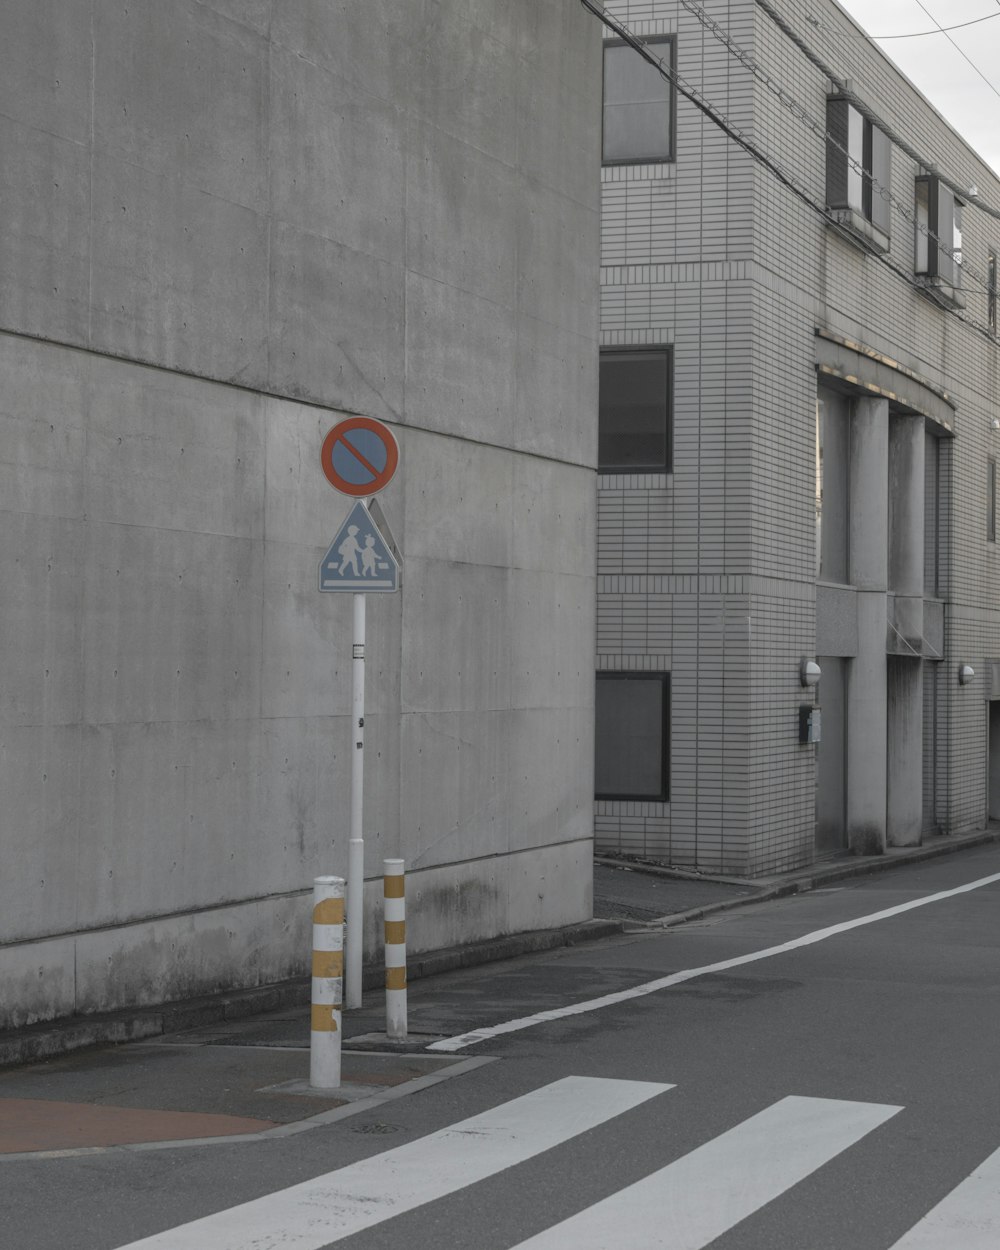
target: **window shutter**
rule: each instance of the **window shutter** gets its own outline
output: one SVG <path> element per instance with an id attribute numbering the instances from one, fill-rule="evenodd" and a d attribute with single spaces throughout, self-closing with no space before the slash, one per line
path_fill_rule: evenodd
<path id="1" fill-rule="evenodd" d="M 831 137 L 827 141 L 826 184 L 827 205 L 832 208 L 845 208 L 849 206 L 848 193 L 848 165 L 846 153 L 832 141 L 839 143 L 844 150 L 849 150 L 849 103 L 843 99 L 827 99 L 827 129 Z"/>
<path id="2" fill-rule="evenodd" d="M 871 149 L 872 206 L 871 223 L 887 235 L 891 235 L 891 205 L 888 199 L 879 192 L 880 187 L 889 190 L 891 186 L 891 156 L 892 144 L 888 137 L 876 127 L 871 127 Z"/>
<path id="3" fill-rule="evenodd" d="M 937 274 L 946 282 L 953 286 L 958 286 L 958 267 L 950 251 L 953 242 L 956 205 L 954 195 L 940 180 L 936 180 L 937 216 L 932 227 L 939 241 L 936 245 L 937 257 Z"/>

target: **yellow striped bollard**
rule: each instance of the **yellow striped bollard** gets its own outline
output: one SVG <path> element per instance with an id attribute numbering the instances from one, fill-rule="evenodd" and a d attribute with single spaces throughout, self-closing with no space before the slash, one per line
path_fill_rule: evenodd
<path id="1" fill-rule="evenodd" d="M 407 1040 L 407 1005 L 404 860 L 387 858 L 384 862 L 384 921 L 386 988 L 386 1037 L 393 1040 Z"/>
<path id="2" fill-rule="evenodd" d="M 321 1089 L 339 1088 L 341 1082 L 341 1021 L 344 964 L 343 947 L 345 881 L 341 877 L 325 876 L 314 879 L 310 1068 L 310 1086 Z"/>

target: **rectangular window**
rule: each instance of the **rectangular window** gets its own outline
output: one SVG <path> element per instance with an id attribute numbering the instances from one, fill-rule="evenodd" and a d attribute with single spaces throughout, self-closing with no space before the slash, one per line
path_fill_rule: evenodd
<path id="1" fill-rule="evenodd" d="M 598 469 L 605 472 L 671 471 L 672 424 L 671 403 L 672 381 L 670 349 L 628 350 L 609 349 L 600 353 Z"/>
<path id="2" fill-rule="evenodd" d="M 596 797 L 601 798 L 666 800 L 669 796 L 669 674 L 608 672 L 597 674 L 596 699 Z"/>
<path id="3" fill-rule="evenodd" d="M 878 234 L 863 231 L 867 240 L 884 250 L 888 247 L 891 221 L 888 194 L 891 177 L 891 142 L 884 133 L 845 99 L 835 97 L 827 100 L 827 203 L 841 224 L 856 231 L 865 223 L 869 223 Z"/>
<path id="4" fill-rule="evenodd" d="M 987 298 L 988 304 L 987 313 L 989 330 L 995 334 L 997 327 L 997 257 L 995 251 L 990 251 L 988 255 L 987 272 Z"/>
<path id="5" fill-rule="evenodd" d="M 606 42 L 604 46 L 603 160 L 605 164 L 674 160 L 674 89 L 672 83 L 627 43 L 619 40 Z M 645 39 L 652 52 L 672 67 L 674 44 L 673 37 Z"/>
<path id="6" fill-rule="evenodd" d="M 960 288 L 962 259 L 962 203 L 938 177 L 933 175 L 920 175 L 915 181 L 915 199 L 917 223 L 915 258 L 915 272 L 926 277 L 937 278 L 952 288 Z"/>
<path id="7" fill-rule="evenodd" d="M 997 485 L 996 462 L 993 458 L 988 463 L 987 492 L 987 538 L 989 542 L 996 542 L 996 521 Z"/>

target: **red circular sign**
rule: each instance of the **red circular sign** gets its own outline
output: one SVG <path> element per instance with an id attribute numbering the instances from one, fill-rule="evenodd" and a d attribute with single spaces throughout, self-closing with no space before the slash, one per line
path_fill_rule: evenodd
<path id="1" fill-rule="evenodd" d="M 356 497 L 365 497 L 373 495 L 385 487 L 393 476 L 398 465 L 399 453 L 395 437 L 386 425 L 376 419 L 360 416 L 345 419 L 333 427 L 326 436 L 321 451 L 321 461 L 324 474 L 332 486 L 340 492 Z"/>

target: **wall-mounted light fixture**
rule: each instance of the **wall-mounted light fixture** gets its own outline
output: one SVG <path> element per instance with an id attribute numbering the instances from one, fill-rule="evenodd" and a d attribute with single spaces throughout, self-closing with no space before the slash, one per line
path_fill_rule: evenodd
<path id="1" fill-rule="evenodd" d="M 800 682 L 803 687 L 813 687 L 820 681 L 821 673 L 821 668 L 815 661 L 807 658 L 803 658 L 800 663 Z"/>
<path id="2" fill-rule="evenodd" d="M 958 670 L 958 680 L 960 685 L 968 685 L 975 678 L 975 671 L 969 664 L 961 664 Z"/>

